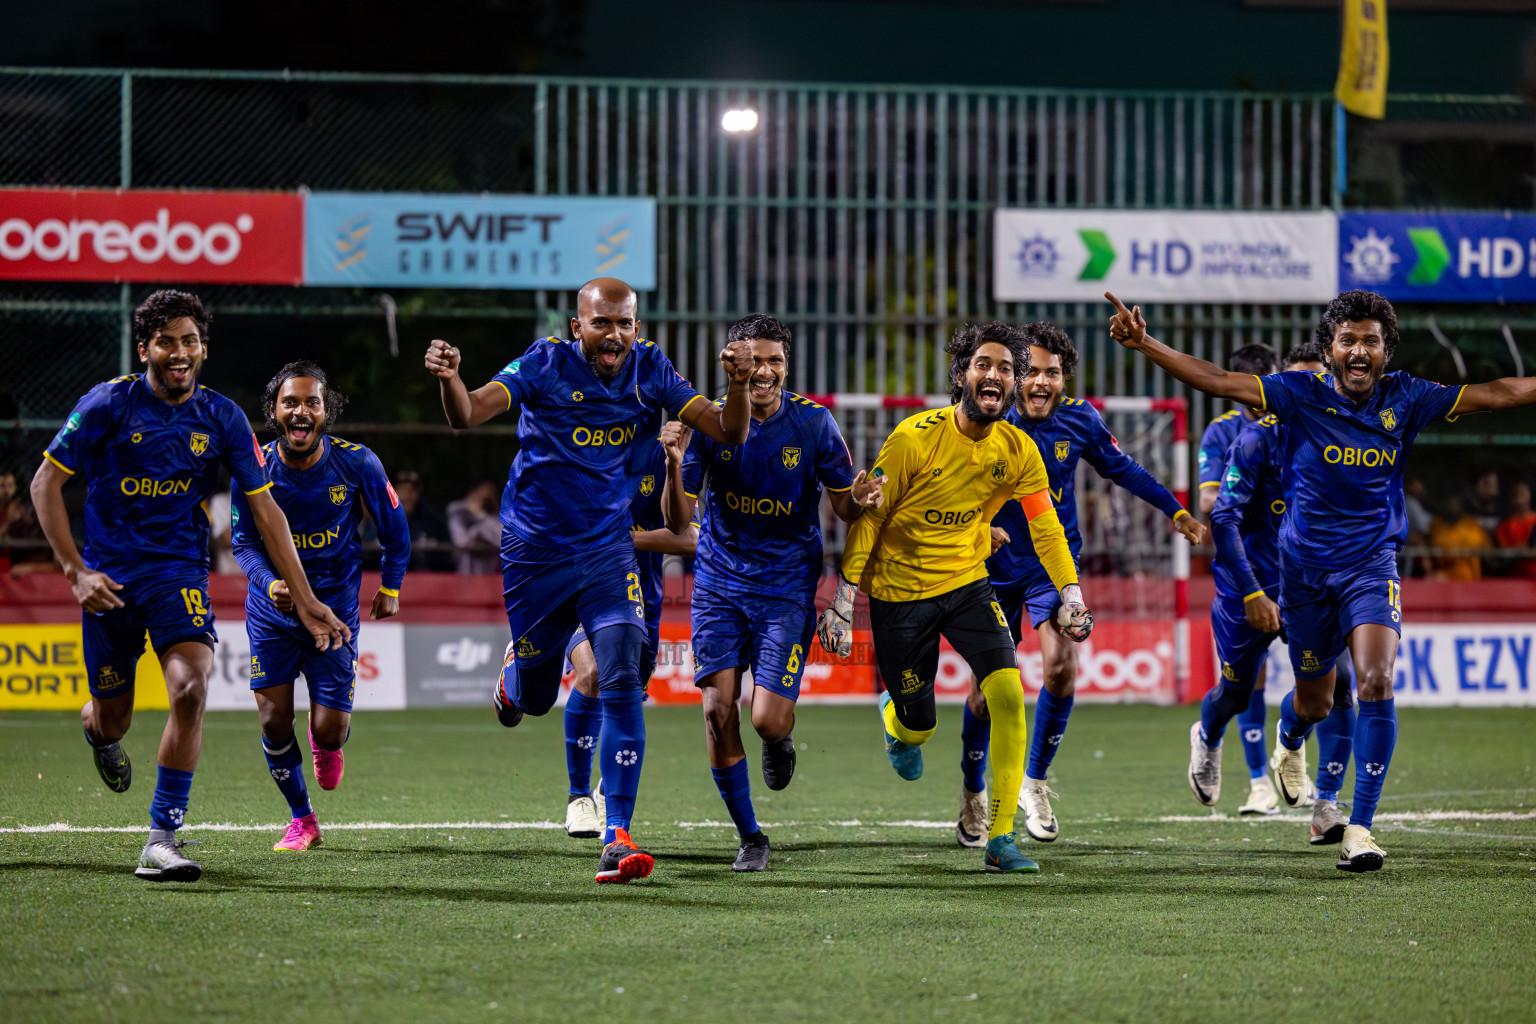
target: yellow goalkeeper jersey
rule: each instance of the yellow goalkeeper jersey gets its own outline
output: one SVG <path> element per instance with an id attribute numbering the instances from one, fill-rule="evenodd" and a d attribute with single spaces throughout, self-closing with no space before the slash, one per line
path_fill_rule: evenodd
<path id="1" fill-rule="evenodd" d="M 990 524 L 997 511 L 1010 499 L 1020 499 L 1027 516 L 1034 547 L 1057 589 L 1079 581 L 1068 544 L 1050 499 L 1046 469 L 1033 439 L 1006 421 L 996 422 L 985 439 L 973 442 L 958 430 L 955 406 L 914 415 L 900 423 L 883 445 L 873 473 L 882 477 L 884 505 L 869 509 L 850 525 L 843 561 L 843 576 L 871 596 L 884 601 L 908 601 L 934 597 L 987 577 L 985 562 L 990 553 Z"/>

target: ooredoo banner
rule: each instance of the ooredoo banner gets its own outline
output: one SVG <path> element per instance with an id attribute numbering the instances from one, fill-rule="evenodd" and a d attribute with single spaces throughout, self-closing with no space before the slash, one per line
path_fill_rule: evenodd
<path id="1" fill-rule="evenodd" d="M 1278 213 L 1157 211 L 998 209 L 994 221 L 994 298 L 1003 301 L 1101 301 L 1104 290 L 1117 291 L 1126 302 L 1328 302 L 1337 292 L 1338 223 L 1333 211 Z"/>
<path id="2" fill-rule="evenodd" d="M 0 189 L 0 279 L 147 282 L 166 281 L 296 285 L 302 283 L 303 197 L 293 193 Z"/>

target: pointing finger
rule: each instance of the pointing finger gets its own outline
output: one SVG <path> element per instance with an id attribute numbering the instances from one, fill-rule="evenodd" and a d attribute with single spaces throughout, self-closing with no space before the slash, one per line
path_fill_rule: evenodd
<path id="1" fill-rule="evenodd" d="M 1117 309 L 1119 313 L 1124 314 L 1129 317 L 1131 314 L 1123 304 L 1112 292 L 1106 291 L 1104 294 L 1105 298 L 1113 304 Z"/>

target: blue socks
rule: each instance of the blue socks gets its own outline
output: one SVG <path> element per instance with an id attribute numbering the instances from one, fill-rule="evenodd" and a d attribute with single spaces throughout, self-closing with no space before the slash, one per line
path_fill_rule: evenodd
<path id="1" fill-rule="evenodd" d="M 1251 779 L 1265 777 L 1267 766 L 1267 755 L 1265 742 L 1267 709 L 1265 704 L 1264 691 L 1256 688 L 1252 691 L 1246 708 L 1238 717 L 1245 756 Z"/>
<path id="2" fill-rule="evenodd" d="M 291 809 L 292 817 L 299 818 L 309 816 L 312 812 L 308 799 L 304 776 L 302 755 L 296 736 L 290 736 L 284 745 L 275 745 L 263 736 L 262 746 L 272 777 Z"/>
<path id="3" fill-rule="evenodd" d="M 1336 801 L 1351 754 L 1356 726 L 1356 713 L 1354 707 L 1345 707 L 1335 703 L 1328 717 L 1316 727 L 1319 761 L 1316 776 L 1317 800 Z"/>
<path id="4" fill-rule="evenodd" d="M 1285 694 L 1280 703 L 1280 742 L 1288 750 L 1300 750 L 1311 733 L 1313 726 L 1303 724 L 1294 708 L 1294 690 Z"/>
<path id="5" fill-rule="evenodd" d="M 1397 738 L 1397 723 L 1394 698 L 1378 701 L 1360 700 L 1355 740 L 1356 775 L 1350 823 L 1370 829 Z"/>
<path id="6" fill-rule="evenodd" d="M 601 701 L 590 698 L 573 689 L 569 695 L 564 714 L 569 790 L 571 796 L 585 796 L 591 794 L 591 776 L 593 759 L 601 730 L 603 714 Z"/>
<path id="7" fill-rule="evenodd" d="M 1058 698 L 1043 688 L 1038 695 L 1026 775 L 1029 779 L 1046 780 L 1048 768 L 1052 761 L 1065 731 L 1074 702 L 1074 697 Z"/>
<path id="8" fill-rule="evenodd" d="M 158 778 L 150 809 L 152 829 L 166 831 L 175 831 L 183 825 L 188 802 L 193 773 L 158 765 Z"/>
<path id="9" fill-rule="evenodd" d="M 726 768 L 711 768 L 719 792 L 740 835 L 744 839 L 760 831 L 753 809 L 750 794 L 750 780 L 746 759 L 743 759 Z"/>
<path id="10" fill-rule="evenodd" d="M 616 828 L 628 829 L 632 820 L 644 756 L 646 731 L 642 711 L 642 692 L 637 687 L 605 690 L 601 693 L 602 711 L 601 746 L 603 785 L 607 817 L 603 840 L 604 845 L 614 840 Z"/>
<path id="11" fill-rule="evenodd" d="M 967 702 L 963 707 L 963 715 L 961 736 L 963 748 L 961 765 L 965 789 L 972 793 L 980 793 L 985 787 L 985 775 L 990 739 L 990 721 L 977 718 Z"/>

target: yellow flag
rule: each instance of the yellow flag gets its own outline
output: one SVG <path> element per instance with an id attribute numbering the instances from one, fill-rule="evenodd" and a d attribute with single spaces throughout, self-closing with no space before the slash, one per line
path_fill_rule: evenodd
<path id="1" fill-rule="evenodd" d="M 1335 91 L 1337 100 L 1346 110 L 1361 116 L 1379 119 L 1384 118 L 1388 69 L 1388 46 L 1386 20 L 1386 0 L 1344 0 L 1343 34 L 1339 70 Z"/>

